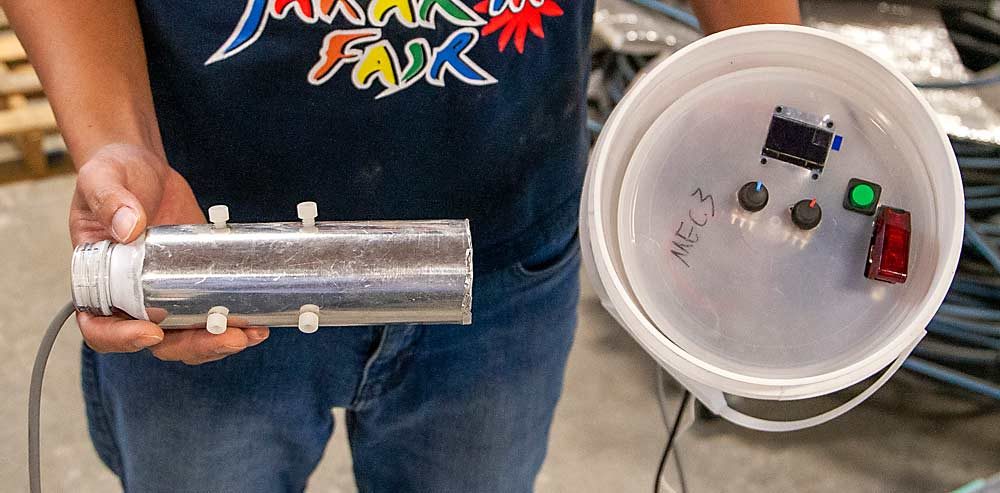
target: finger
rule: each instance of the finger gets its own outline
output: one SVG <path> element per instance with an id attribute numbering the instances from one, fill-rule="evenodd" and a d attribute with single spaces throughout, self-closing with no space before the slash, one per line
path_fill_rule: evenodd
<path id="1" fill-rule="evenodd" d="M 94 243 L 105 240 L 113 239 L 105 226 L 100 223 L 89 209 L 80 192 L 78 190 L 74 192 L 72 203 L 69 214 L 69 228 L 72 245 L 75 247 L 83 243 Z"/>
<path id="2" fill-rule="evenodd" d="M 221 360 L 226 358 L 230 355 L 220 355 L 214 357 L 201 359 L 185 360 L 180 361 L 190 366 L 195 366 L 213 362 Z"/>
<path id="3" fill-rule="evenodd" d="M 154 355 L 163 360 L 170 361 L 181 361 L 190 365 L 195 365 L 220 360 L 239 351 L 234 346 L 217 348 L 211 355 L 207 355 L 193 347 L 180 348 L 181 345 L 190 345 L 189 335 L 175 337 L 171 334 L 167 338 L 169 342 L 157 347 L 152 351 Z M 251 327 L 242 329 L 247 339 L 247 347 L 253 347 L 265 341 L 269 336 L 269 327 Z M 238 328 L 228 328 L 226 333 L 235 330 L 242 330 Z M 167 333 L 172 334 L 173 330 Z"/>
<path id="4" fill-rule="evenodd" d="M 269 327 L 248 327 L 250 328 L 243 329 L 248 339 L 248 347 L 253 347 L 265 341 L 269 336 Z"/>
<path id="5" fill-rule="evenodd" d="M 87 313 L 77 313 L 77 320 L 82 335 L 87 344 L 96 351 L 101 353 L 116 352 L 134 352 L 161 343 L 164 339 L 164 334 L 161 328 L 154 324 L 147 321 L 127 319 L 119 316 L 100 317 Z"/>
<path id="6" fill-rule="evenodd" d="M 180 360 L 187 365 L 197 365 L 220 360 L 240 352 L 249 346 L 249 338 L 247 338 L 247 345 L 241 347 L 238 343 L 229 342 L 220 346 L 215 345 L 210 353 L 196 352 L 191 356 Z M 227 333 L 233 331 L 241 331 L 241 329 L 229 327 Z M 217 338 L 217 335 L 209 335 L 208 339 Z M 211 342 L 216 343 L 216 341 Z"/>
<path id="7" fill-rule="evenodd" d="M 96 220 L 108 230 L 115 240 L 124 243 L 134 240 L 146 226 L 146 215 L 143 207 L 138 198 L 126 188 L 127 176 L 123 167 L 90 162 L 80 168 L 77 180 L 77 190 Z"/>
<path id="8" fill-rule="evenodd" d="M 150 349 L 157 358 L 167 361 L 182 361 L 188 364 L 199 364 L 209 360 L 231 355 L 240 352 L 248 346 L 249 340 L 245 332 L 240 328 L 229 327 L 224 334 L 214 335 L 203 329 L 186 329 L 165 331 L 164 341 Z"/>

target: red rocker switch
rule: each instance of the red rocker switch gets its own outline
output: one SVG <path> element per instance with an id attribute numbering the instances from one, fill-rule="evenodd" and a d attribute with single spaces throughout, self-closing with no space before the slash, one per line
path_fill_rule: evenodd
<path id="1" fill-rule="evenodd" d="M 878 210 L 874 225 L 874 230 L 870 245 L 865 276 L 869 278 L 894 284 L 906 282 L 908 272 L 908 264 L 911 230 L 910 213 L 904 210 L 883 206 Z"/>

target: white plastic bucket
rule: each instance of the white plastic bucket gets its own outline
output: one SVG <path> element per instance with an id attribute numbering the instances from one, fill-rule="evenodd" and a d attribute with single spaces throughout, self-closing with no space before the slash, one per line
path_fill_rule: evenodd
<path id="1" fill-rule="evenodd" d="M 964 203 L 960 176 L 952 148 L 924 100 L 904 76 L 830 33 L 796 26 L 763 25 L 734 29 L 705 38 L 646 69 L 609 118 L 594 149 L 585 184 L 581 212 L 581 234 L 586 268 L 603 304 L 651 356 L 717 414 L 747 427 L 773 431 L 798 429 L 822 423 L 856 406 L 887 381 L 925 333 L 924 328 L 943 300 L 956 269 L 962 241 Z M 907 282 L 891 285 L 864 277 L 873 217 L 846 209 L 841 203 L 851 177 L 881 184 L 880 204 L 910 211 L 913 221 Z M 783 107 L 823 116 L 839 139 L 820 174 L 776 159 L 760 159 L 772 113 Z M 840 407 L 808 419 L 772 422 L 740 413 L 726 405 L 725 393 L 766 400 L 804 399 L 833 393 L 886 369 L 873 385 Z M 820 226 L 808 231 L 798 230 L 788 218 L 790 205 L 801 199 L 815 199 L 824 212 Z M 771 196 L 765 209 L 751 213 L 740 208 L 735 193 L 741 184 L 754 181 L 766 183 Z M 672 242 L 680 234 L 689 239 L 680 250 Z"/>

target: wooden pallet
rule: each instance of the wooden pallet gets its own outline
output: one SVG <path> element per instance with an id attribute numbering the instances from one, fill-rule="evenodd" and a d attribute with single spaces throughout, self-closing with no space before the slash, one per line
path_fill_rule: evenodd
<path id="1" fill-rule="evenodd" d="M 40 177 L 72 170 L 68 159 L 56 159 L 50 162 L 50 155 L 65 156 L 65 145 L 58 133 L 55 117 L 47 100 L 44 96 L 38 76 L 28 62 L 24 49 L 9 26 L 5 15 L 0 10 L 0 182 L 33 177 Z"/>

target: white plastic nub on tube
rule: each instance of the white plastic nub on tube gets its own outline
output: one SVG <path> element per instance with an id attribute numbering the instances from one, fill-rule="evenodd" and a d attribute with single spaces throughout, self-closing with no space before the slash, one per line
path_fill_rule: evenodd
<path id="1" fill-rule="evenodd" d="M 315 220 L 318 215 L 317 203 L 310 201 L 305 202 L 302 202 L 297 205 L 297 214 L 302 223 L 304 228 L 313 228 L 315 225 Z"/>
<path id="2" fill-rule="evenodd" d="M 223 334 L 227 330 L 228 322 L 227 317 L 230 311 L 225 307 L 221 306 L 215 306 L 209 310 L 206 325 L 206 329 L 211 333 L 215 335 Z"/>
<path id="3" fill-rule="evenodd" d="M 224 229 L 228 227 L 226 222 L 230 219 L 228 206 L 222 205 L 214 205 L 209 208 L 208 211 L 209 220 L 213 225 L 215 229 Z"/>
<path id="4" fill-rule="evenodd" d="M 301 332 L 306 333 L 313 333 L 317 331 L 319 327 L 319 316 L 318 318 L 319 307 L 312 304 L 308 304 L 301 307 L 298 322 L 298 327 Z"/>

